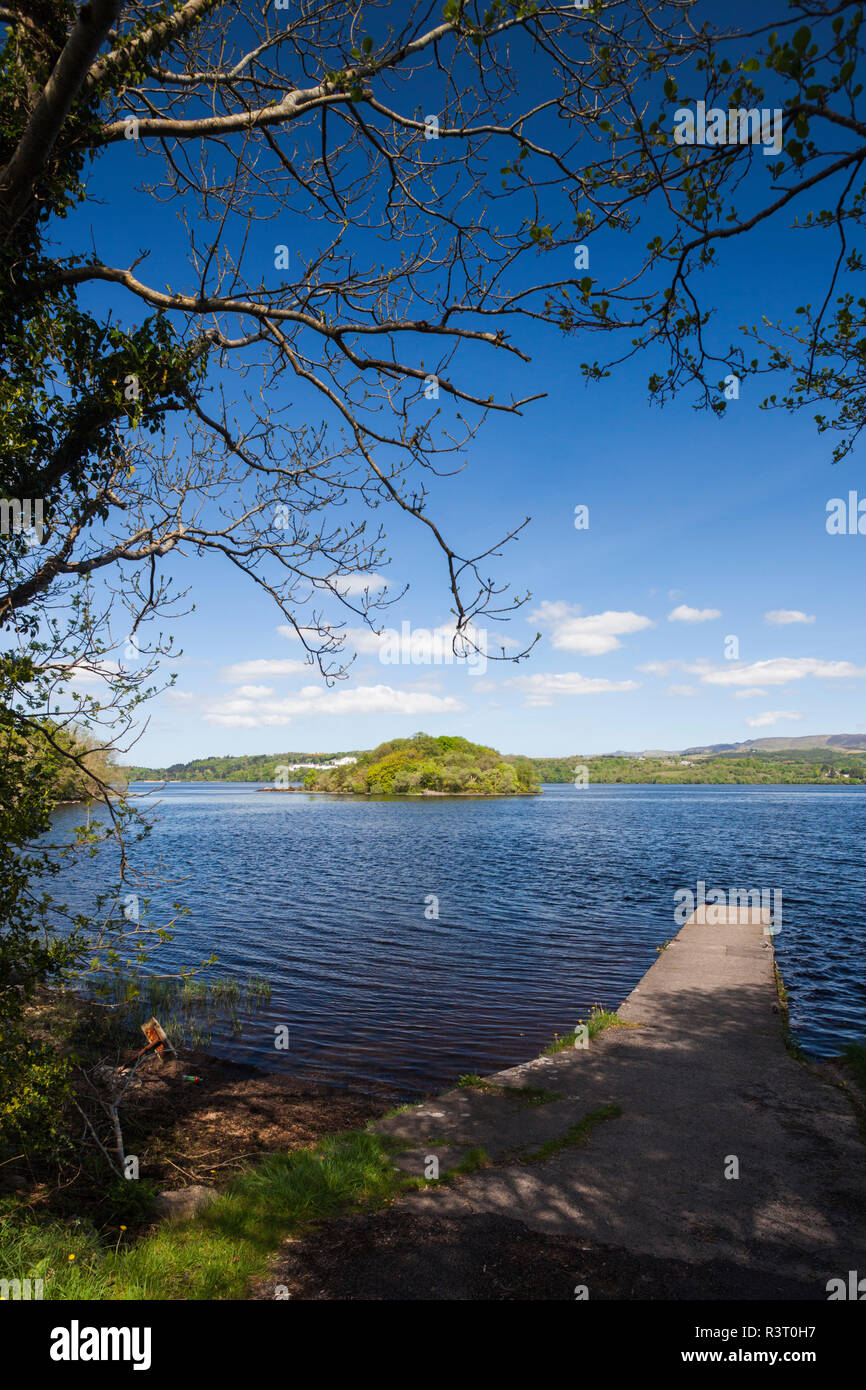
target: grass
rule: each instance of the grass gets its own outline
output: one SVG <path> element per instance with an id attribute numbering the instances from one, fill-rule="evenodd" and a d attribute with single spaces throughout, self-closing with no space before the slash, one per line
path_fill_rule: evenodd
<path id="1" fill-rule="evenodd" d="M 557 1101 L 562 1098 L 561 1092 L 552 1091 L 528 1086 L 518 1087 L 499 1085 L 487 1080 L 476 1073 L 467 1073 L 459 1076 L 455 1086 L 459 1088 L 478 1090 L 503 1096 L 521 1106 L 538 1106 Z"/>
<path id="2" fill-rule="evenodd" d="M 43 1279 L 45 1300 L 119 1301 L 168 1299 L 199 1300 L 243 1299 L 250 1280 L 266 1275 L 270 1258 L 282 1239 L 318 1222 L 354 1211 L 381 1208 L 409 1189 L 446 1184 L 488 1165 L 491 1159 L 481 1145 L 469 1149 L 460 1163 L 432 1182 L 402 1173 L 393 1166 L 392 1155 L 401 1143 L 366 1130 L 330 1136 L 315 1148 L 270 1156 L 254 1169 L 247 1170 L 193 1220 L 159 1225 L 134 1244 L 127 1244 L 126 1227 L 101 1234 L 88 1222 L 37 1221 L 17 1209 L 13 1198 L 0 1207 L 0 1279 Z"/>
<path id="3" fill-rule="evenodd" d="M 786 1049 L 796 1059 L 805 1062 L 809 1060 L 797 1042 L 790 1028 L 788 994 L 777 962 L 774 957 L 773 965 L 776 988 L 781 1020 L 783 1042 Z"/>
<path id="4" fill-rule="evenodd" d="M 388 1119 L 407 1112 L 415 1108 L 415 1105 L 408 1103 L 403 1103 L 385 1112 L 381 1118 Z"/>
<path id="5" fill-rule="evenodd" d="M 447 1170 L 439 1182 L 447 1183 L 457 1176 L 466 1176 L 490 1164 L 491 1160 L 483 1146 L 478 1145 L 469 1149 L 461 1162 L 451 1169 Z"/>
<path id="6" fill-rule="evenodd" d="M 542 1055 L 554 1055 L 570 1047 L 574 1047 L 579 1037 L 579 1029 L 585 1026 L 587 1040 L 591 1040 L 606 1028 L 613 1027 L 633 1028 L 641 1026 L 639 1024 L 622 1020 L 616 1012 L 607 1010 L 600 1004 L 594 1004 L 586 1021 L 579 1020 L 577 1028 L 564 1036 L 555 1035 L 553 1040 L 544 1048 Z"/>
<path id="7" fill-rule="evenodd" d="M 545 1161 L 569 1148 L 581 1147 L 587 1143 L 594 1129 L 605 1121 L 622 1116 L 622 1107 L 617 1104 L 610 1103 L 587 1113 L 581 1120 L 562 1135 L 547 1141 L 538 1149 L 521 1155 L 520 1159 L 525 1165 Z"/>
<path id="8" fill-rule="evenodd" d="M 119 1044 L 131 1033 L 137 1037 L 139 1025 L 151 1014 L 158 1014 L 172 1045 L 198 1049 L 206 1047 L 212 1040 L 214 1027 L 225 1024 L 234 1037 L 241 1035 L 245 1018 L 250 1018 L 266 1006 L 271 996 L 271 985 L 266 978 L 250 974 L 245 982 L 228 976 L 206 979 L 187 977 L 182 979 L 153 976 L 131 978 L 110 976 L 94 987 L 94 992 L 118 1013 L 116 1025 Z M 106 1037 L 110 1025 L 107 1019 L 102 1027 Z"/>
<path id="9" fill-rule="evenodd" d="M 853 1072 L 855 1079 L 860 1086 L 866 1089 L 866 1044 L 855 1042 L 849 1042 L 843 1050 L 841 1055 L 848 1064 Z"/>
<path id="10" fill-rule="evenodd" d="M 409 1188 L 425 1184 L 394 1169 L 390 1155 L 399 1144 L 369 1131 L 351 1131 L 328 1137 L 317 1147 L 269 1157 L 233 1179 L 229 1187 L 192 1221 L 162 1224 L 129 1246 L 123 1228 L 102 1235 L 89 1223 L 36 1222 L 7 1203 L 0 1211 L 0 1278 L 43 1278 L 45 1300 L 243 1299 L 249 1280 L 266 1274 L 270 1257 L 282 1239 L 315 1222 L 351 1211 L 381 1207 Z"/>
<path id="11" fill-rule="evenodd" d="M 866 1142 L 866 1079 L 866 1044 L 851 1041 L 847 1044 L 840 1055 L 840 1059 L 852 1072 L 854 1087 L 846 1082 L 842 1082 L 842 1088 L 854 1110 L 861 1138 Z"/>
<path id="12" fill-rule="evenodd" d="M 555 1102 L 562 1098 L 562 1093 L 541 1088 L 526 1087 L 505 1088 L 506 1095 L 520 1105 L 533 1107 Z"/>

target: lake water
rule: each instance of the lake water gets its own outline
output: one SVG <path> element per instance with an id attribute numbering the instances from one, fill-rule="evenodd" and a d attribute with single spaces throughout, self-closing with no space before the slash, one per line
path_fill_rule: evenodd
<path id="1" fill-rule="evenodd" d="M 267 974 L 274 990 L 267 1010 L 245 1025 L 242 1039 L 215 1036 L 212 1050 L 266 1067 L 355 1086 L 386 1082 L 410 1097 L 429 1091 L 470 1070 L 482 1073 L 533 1057 L 554 1034 L 568 1032 L 596 1001 L 615 1009 L 656 959 L 656 948 L 676 933 L 674 891 L 704 880 L 709 887 L 781 889 L 784 926 L 774 942 L 790 998 L 792 1027 L 808 1053 L 827 1056 L 866 1031 L 866 789 L 769 787 L 550 786 L 538 797 L 491 801 L 465 799 L 359 800 L 259 792 L 249 783 L 169 785 L 155 796 L 160 804 L 146 859 L 161 860 L 176 881 L 151 895 L 155 916 L 177 898 L 190 908 L 163 960 L 193 964 L 214 949 L 221 974 Z M 67 900 L 83 904 L 99 870 L 92 860 L 76 869 Z M 274 1027 L 284 1023 L 290 1030 L 290 1050 L 274 1051 Z M 81 819 L 81 808 L 66 807 L 56 817 L 72 825 Z"/>

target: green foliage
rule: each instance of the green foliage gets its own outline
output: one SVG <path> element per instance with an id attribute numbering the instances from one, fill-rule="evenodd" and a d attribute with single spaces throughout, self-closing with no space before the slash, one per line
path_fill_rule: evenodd
<path id="1" fill-rule="evenodd" d="M 115 973 L 91 982 L 92 1008 L 77 1017 L 70 1039 L 75 1048 L 110 1050 L 113 1046 L 129 1048 L 134 1043 L 140 1045 L 140 1026 L 152 1015 L 157 1015 L 172 1046 L 199 1049 L 208 1046 L 215 1030 L 240 1038 L 245 1023 L 268 1004 L 271 996 L 271 985 L 265 978 L 250 974 L 246 980 L 216 976 L 162 976 L 137 972 L 133 974 Z"/>
<path id="2" fill-rule="evenodd" d="M 101 142 L 100 92 L 96 84 L 79 90 L 48 158 L 31 181 L 26 201 L 2 219 L 0 230 L 0 496 L 39 498 L 43 501 L 45 526 L 50 536 L 54 517 L 76 517 L 84 524 L 105 520 L 109 508 L 103 492 L 117 471 L 119 426 L 155 435 L 163 426 L 168 412 L 180 410 L 205 370 L 206 340 L 182 342 L 165 313 L 159 311 L 129 330 L 78 305 L 74 283 L 62 283 L 51 243 L 46 240 L 45 227 L 85 199 L 84 164 Z M 34 94 L 50 77 L 78 8 L 68 0 L 35 0 L 20 24 L 6 24 L 0 58 L 0 169 L 12 157 L 25 129 Z M 25 541 L 21 535 L 5 540 L 6 559 L 23 556 Z M 66 257 L 63 269 L 70 272 L 83 265 L 85 257 Z"/>
<path id="3" fill-rule="evenodd" d="M 130 1179 L 118 1178 L 108 1187 L 105 1196 L 113 1222 L 123 1225 L 142 1225 L 153 1216 L 155 1200 L 158 1194 L 158 1189 L 152 1181 L 146 1178 Z"/>
<path id="4" fill-rule="evenodd" d="M 87 959 L 93 972 L 111 979 L 116 971 L 127 977 L 149 957 L 146 922 L 130 924 L 117 909 L 118 890 L 97 894 L 94 917 L 74 916 L 49 891 L 52 881 L 77 854 L 92 854 L 113 831 L 97 825 L 80 826 L 65 843 L 56 846 L 47 835 L 57 803 L 101 798 L 101 786 L 119 779 L 109 752 L 84 732 L 46 719 L 25 719 L 9 697 L 8 670 L 20 679 L 21 665 L 7 659 L 0 666 L 0 1034 L 3 1044 L 0 1062 L 0 1159 L 22 1151 L 57 1158 L 68 1145 L 65 1124 L 71 1092 L 71 1065 L 56 1037 L 38 1038 L 26 1016 L 36 991 L 82 973 Z M 131 818 L 121 803 L 114 812 L 121 824 Z M 171 939 L 164 931 L 156 939 Z"/>
<path id="5" fill-rule="evenodd" d="M 7 1278 L 43 1277 L 45 1300 L 87 1298 L 104 1300 L 181 1298 L 188 1300 L 243 1298 L 249 1278 L 264 1275 L 274 1250 L 286 1235 L 300 1232 L 312 1222 L 354 1210 L 376 1207 L 421 1183 L 393 1167 L 390 1142 L 370 1131 L 352 1131 L 327 1137 L 318 1147 L 274 1156 L 237 1176 L 220 1196 L 192 1221 L 162 1223 L 135 1244 L 123 1245 L 123 1231 L 112 1237 L 101 1237 L 86 1223 L 74 1228 L 56 1221 L 36 1223 L 29 1212 L 7 1210 L 0 1225 L 0 1267 Z M 124 1184 L 130 1189 L 138 1186 L 142 1179 Z"/>
<path id="6" fill-rule="evenodd" d="M 208 781 L 275 782 L 278 767 L 298 763 L 324 762 L 347 756 L 358 756 L 358 749 L 333 753 L 315 753 L 289 752 L 271 755 L 226 755 L 203 758 L 159 768 L 139 765 L 122 769 L 130 781 L 178 781 L 189 782 Z"/>
<path id="7" fill-rule="evenodd" d="M 70 1065 L 67 1059 L 60 1057 L 47 1045 L 34 1043 L 18 1023 L 7 1024 L 3 1030 L 3 1050 L 0 1056 L 0 1154 L 7 1158 L 19 1152 L 39 1153 L 56 1158 L 67 1152 L 69 1142 L 64 1123 L 64 1109 L 70 1094 Z"/>
<path id="8" fill-rule="evenodd" d="M 866 782 L 866 755 L 856 752 L 844 752 L 822 747 L 809 749 L 732 751 L 711 754 L 625 755 L 582 756 L 576 754 L 569 758 L 538 758 L 530 760 L 541 783 L 560 784 L 574 782 L 577 766 L 587 767 L 589 784 L 671 784 L 812 785 L 828 783 L 842 785 Z"/>
<path id="9" fill-rule="evenodd" d="M 623 1113 L 622 1107 L 617 1104 L 609 1103 L 589 1112 L 562 1136 L 548 1140 L 537 1149 L 522 1156 L 521 1161 L 528 1164 L 546 1161 L 569 1148 L 582 1147 L 588 1142 L 594 1129 L 606 1121 L 615 1118 L 621 1117 Z"/>
<path id="10" fill-rule="evenodd" d="M 101 797 L 100 784 L 120 787 L 126 780 L 116 764 L 111 750 L 103 745 L 85 730 L 78 728 L 66 729 L 47 719 L 18 728 L 5 722 L 0 712 L 0 758 L 11 758 L 13 745 L 18 749 L 19 776 L 32 782 L 41 781 L 47 803 L 51 806 L 65 802 L 83 802 Z"/>
<path id="11" fill-rule="evenodd" d="M 59 936 L 49 931 L 50 895 L 40 889 L 40 881 L 57 873 L 60 866 L 48 850 L 33 846 L 48 828 L 60 788 L 53 751 L 41 739 L 25 737 L 18 729 L 11 711 L 0 703 L 0 1033 L 4 1042 L 0 1062 L 0 1155 L 15 1152 L 22 1146 L 56 1152 L 59 1144 L 58 1115 L 67 1090 L 68 1068 L 46 1046 L 32 1041 L 23 1024 L 26 1005 L 36 989 L 76 963 L 83 949 L 83 939 L 74 931 Z"/>
<path id="12" fill-rule="evenodd" d="M 303 785 L 311 790 L 368 795 L 419 795 L 432 792 L 444 794 L 472 794 L 482 796 L 524 794 L 538 790 L 532 766 L 528 759 L 507 760 L 494 749 L 472 743 L 459 736 L 435 736 L 419 733 L 410 738 L 391 740 L 360 756 L 357 763 L 326 771 L 307 774 Z"/>
<path id="13" fill-rule="evenodd" d="M 609 1027 L 635 1028 L 639 1025 L 622 1020 L 616 1012 L 605 1009 L 601 1003 L 593 1004 L 587 1019 L 578 1021 L 578 1028 L 582 1026 L 586 1029 L 585 1037 L 590 1040 Z M 544 1048 L 542 1055 L 549 1056 L 575 1046 L 578 1036 L 577 1028 L 564 1035 L 555 1035 L 553 1040 Z"/>
<path id="14" fill-rule="evenodd" d="M 855 784 L 866 782 L 866 753 L 830 748 L 780 750 L 750 750 L 703 754 L 560 756 L 530 758 L 483 749 L 481 754 L 493 757 L 500 768 L 513 767 L 519 790 L 529 790 L 541 783 L 565 784 L 574 782 L 577 766 L 587 766 L 590 783 L 701 784 Z M 326 761 L 351 755 L 359 759 L 357 764 L 326 774 L 312 774 L 306 784 L 317 790 L 335 789 L 366 794 L 372 776 L 377 794 L 415 794 L 425 789 L 446 790 L 436 755 L 419 759 L 403 755 L 394 745 L 418 745 L 415 740 L 394 740 L 372 752 L 300 753 L 211 757 L 163 768 L 132 767 L 119 770 L 131 780 L 274 782 L 278 767 L 292 763 Z M 485 785 L 483 758 L 467 756 L 465 775 L 459 769 L 463 751 L 477 746 L 458 738 L 463 748 L 448 749 L 452 770 L 458 765 L 457 791 Z M 497 784 L 506 790 L 515 783 L 505 773 Z M 369 763 L 384 763 L 375 772 Z M 454 743 L 446 737 L 432 742 Z M 498 782 L 493 776 L 486 784 L 493 786 Z"/>

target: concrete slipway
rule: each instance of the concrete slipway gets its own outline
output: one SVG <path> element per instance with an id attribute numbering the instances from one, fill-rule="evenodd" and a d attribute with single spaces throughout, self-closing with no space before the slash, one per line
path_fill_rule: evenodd
<path id="1" fill-rule="evenodd" d="M 303 1298 L 574 1298 L 573 1279 L 582 1279 L 590 1297 L 827 1299 L 827 1281 L 866 1273 L 866 1144 L 857 1112 L 845 1091 L 785 1050 L 768 914 L 742 908 L 713 910 L 721 920 L 709 922 L 694 914 L 617 1011 L 628 1027 L 608 1027 L 582 1048 L 573 1047 L 493 1075 L 482 1090 L 462 1087 L 379 1122 L 375 1128 L 405 1143 L 395 1162 L 421 1178 L 435 1154 L 444 1172 L 480 1144 L 493 1162 L 450 1184 L 424 1187 L 382 1213 L 348 1218 L 284 1249 L 280 1275 Z M 556 1144 L 593 1111 L 603 1115 L 580 1144 Z M 548 1156 L 532 1160 L 545 1143 Z"/>
<path id="2" fill-rule="evenodd" d="M 412 1145 L 400 1166 L 418 1167 L 439 1135 L 460 1149 L 480 1143 L 496 1162 L 452 1187 L 412 1195 L 406 1202 L 420 1213 L 455 1216 L 489 1212 L 515 1218 L 540 1233 L 572 1234 L 646 1255 L 696 1261 L 718 1259 L 803 1282 L 826 1299 L 826 1281 L 855 1269 L 866 1276 L 866 1147 L 849 1097 L 786 1052 L 784 1047 L 767 914 L 751 909 L 715 909 L 724 920 L 708 924 L 694 914 L 617 1011 L 622 1019 L 639 1027 L 605 1029 L 585 1049 L 571 1048 L 488 1077 L 502 1087 L 530 1086 L 561 1093 L 560 1101 L 525 1108 L 496 1093 L 457 1091 L 380 1123 L 378 1128 Z M 508 1161 L 566 1132 L 590 1111 L 617 1104 L 623 1113 L 596 1126 L 583 1147 L 569 1147 L 542 1162 Z"/>

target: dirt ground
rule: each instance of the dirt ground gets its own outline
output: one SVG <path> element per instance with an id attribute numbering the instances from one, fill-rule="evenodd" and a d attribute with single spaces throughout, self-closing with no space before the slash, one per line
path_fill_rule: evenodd
<path id="1" fill-rule="evenodd" d="M 139 1172 L 162 1191 L 200 1184 L 221 1188 L 235 1172 L 264 1155 L 313 1145 L 326 1134 L 363 1126 L 403 1099 L 387 1087 L 362 1094 L 269 1073 L 193 1050 L 179 1050 L 175 1056 L 145 1058 L 121 1108 L 124 1148 L 139 1159 Z M 107 1167 L 91 1145 L 87 1163 L 72 1153 L 59 1170 L 23 1155 L 0 1165 L 0 1192 L 15 1193 L 35 1209 L 49 1208 L 92 1219 L 98 1226 L 111 1219 L 104 1199 Z M 35 1033 L 44 1032 L 57 1015 L 57 1000 L 40 1000 L 33 1012 Z M 128 1066 L 134 1059 L 138 1043 L 113 1055 L 112 1063 Z M 86 1006 L 65 999 L 63 1008 L 77 1012 Z"/>
<path id="2" fill-rule="evenodd" d="M 161 1185 L 181 1187 L 193 1182 L 219 1185 L 233 1170 L 262 1155 L 312 1145 L 327 1133 L 363 1126 L 394 1102 L 393 1092 L 363 1096 L 272 1074 L 196 1052 L 181 1052 L 177 1058 L 149 1062 L 147 1073 L 133 1099 L 123 1128 L 128 1151 L 139 1155 L 140 1170 Z"/>

